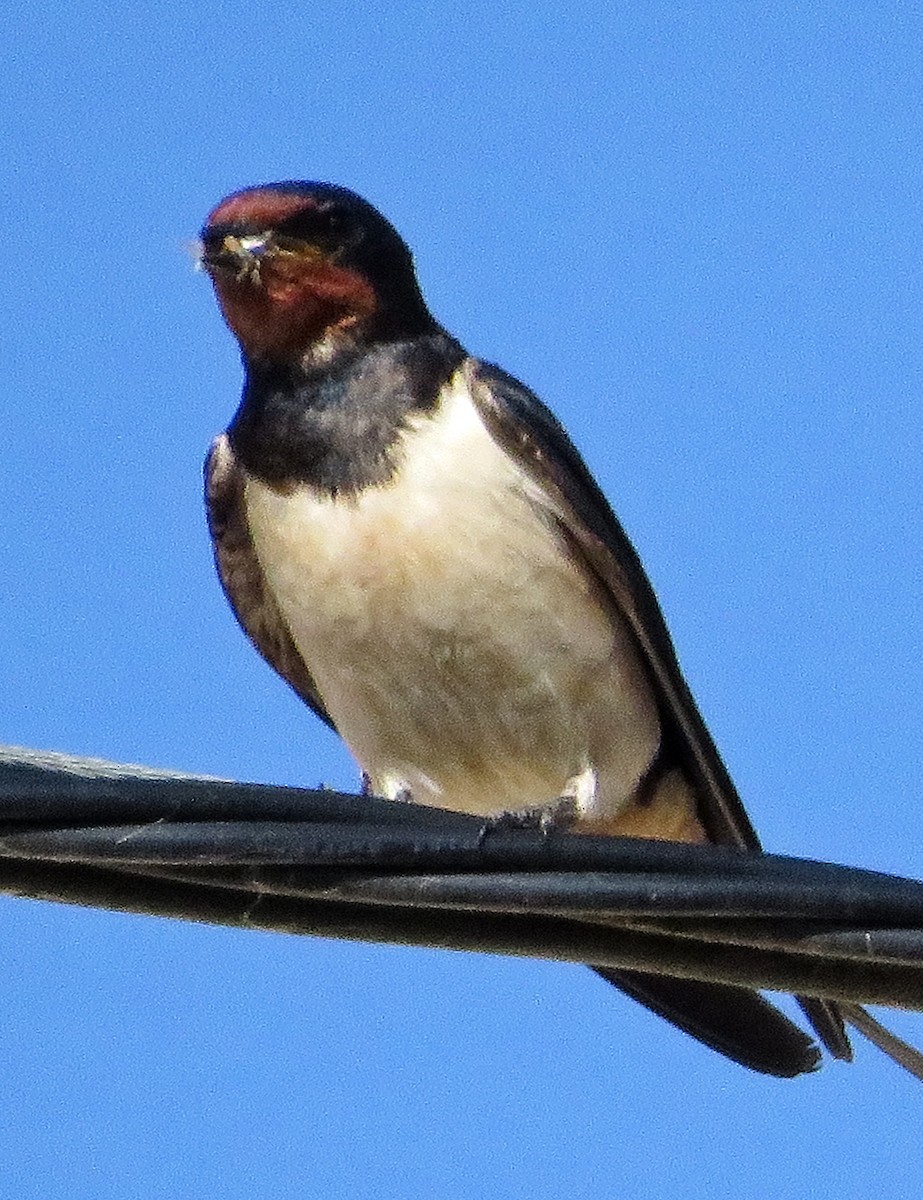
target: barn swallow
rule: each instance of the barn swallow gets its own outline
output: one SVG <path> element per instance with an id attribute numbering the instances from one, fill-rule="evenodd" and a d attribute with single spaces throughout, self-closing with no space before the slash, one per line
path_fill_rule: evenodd
<path id="1" fill-rule="evenodd" d="M 288 181 L 241 190 L 217 204 L 201 232 L 201 264 L 210 275 L 224 319 L 240 344 L 245 374 L 242 400 L 227 431 L 213 443 L 206 465 L 207 508 L 218 573 L 236 617 L 258 650 L 319 717 L 343 736 L 375 794 L 491 817 L 537 809 L 579 831 L 759 848 L 759 841 L 681 673 L 664 619 L 638 556 L 566 432 L 542 402 L 512 376 L 471 356 L 431 315 L 419 289 L 410 250 L 390 223 L 368 203 L 342 186 Z M 712 1048 L 757 1071 L 787 1077 L 814 1069 L 821 1055 L 813 1041 L 755 991 L 606 968 L 606 979 Z M 836 1058 L 852 1057 L 841 1014 L 833 1003 L 800 1001 L 820 1040 Z"/>

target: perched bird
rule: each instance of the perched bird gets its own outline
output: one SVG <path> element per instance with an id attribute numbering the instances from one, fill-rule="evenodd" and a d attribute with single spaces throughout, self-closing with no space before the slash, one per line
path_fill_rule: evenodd
<path id="1" fill-rule="evenodd" d="M 310 707 L 346 740 L 374 794 L 488 816 L 535 810 L 582 831 L 759 848 L 758 839 L 681 673 L 658 603 L 632 545 L 560 423 L 530 391 L 502 370 L 473 358 L 431 315 L 420 293 L 409 248 L 379 211 L 345 188 L 320 183 L 282 182 L 249 188 L 227 197 L 210 213 L 201 235 L 201 263 L 211 277 L 223 316 L 241 346 L 245 376 L 241 405 L 207 459 L 207 503 L 218 573 L 238 620 L 259 651 Z M 758 1071 L 789 1077 L 815 1068 L 820 1052 L 808 1037 L 755 991 L 608 968 L 600 973 L 641 1002 L 722 1053 Z M 822 1043 L 838 1058 L 852 1057 L 841 1016 L 834 1004 L 808 999 L 801 1003 Z"/>

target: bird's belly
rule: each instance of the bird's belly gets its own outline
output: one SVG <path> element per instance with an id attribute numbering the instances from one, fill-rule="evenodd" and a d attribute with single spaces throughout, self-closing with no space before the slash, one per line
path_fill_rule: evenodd
<path id="1" fill-rule="evenodd" d="M 604 602 L 595 583 L 574 564 L 550 522 L 542 516 L 504 459 L 484 480 L 471 460 L 415 479 L 413 470 L 351 499 L 333 499 L 305 489 L 283 494 L 251 479 L 247 485 L 247 518 L 267 581 L 331 718 L 379 793 L 393 795 L 406 788 L 418 802 L 486 815 L 553 801 L 571 777 L 591 768 L 599 783 L 591 803 L 602 813 L 613 813 L 630 800 L 658 745 L 660 724 L 629 630 Z"/>

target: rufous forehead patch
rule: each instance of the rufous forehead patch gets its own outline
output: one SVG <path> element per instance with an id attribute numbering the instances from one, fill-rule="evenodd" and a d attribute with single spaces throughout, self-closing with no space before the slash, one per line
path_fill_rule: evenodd
<path id="1" fill-rule="evenodd" d="M 268 229 L 305 210 L 318 207 L 314 197 L 283 192 L 267 188 L 256 188 L 233 194 L 219 203 L 208 216 L 206 226 L 245 224 Z"/>

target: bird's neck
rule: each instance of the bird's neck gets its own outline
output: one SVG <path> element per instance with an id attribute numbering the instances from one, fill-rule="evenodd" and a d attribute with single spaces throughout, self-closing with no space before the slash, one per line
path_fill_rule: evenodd
<path id="1" fill-rule="evenodd" d="M 243 398 L 228 431 L 234 453 L 247 472 L 280 489 L 306 485 L 332 494 L 349 493 L 387 482 L 398 467 L 397 452 L 401 436 L 412 416 L 434 411 L 442 388 L 466 356 L 458 343 L 441 331 L 407 341 L 391 342 L 340 353 L 334 362 L 314 365 L 246 361 Z"/>

